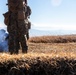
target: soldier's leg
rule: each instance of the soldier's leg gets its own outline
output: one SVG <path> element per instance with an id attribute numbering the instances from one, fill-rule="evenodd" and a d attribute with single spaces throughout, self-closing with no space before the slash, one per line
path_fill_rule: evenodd
<path id="1" fill-rule="evenodd" d="M 20 41 L 22 49 L 22 53 L 27 53 L 28 48 L 25 36 L 23 35 L 20 36 Z"/>
<path id="2" fill-rule="evenodd" d="M 17 40 L 15 40 L 14 43 L 14 54 L 18 54 L 19 52 L 19 48 L 18 47 L 19 45 Z"/>
<path id="3" fill-rule="evenodd" d="M 17 39 L 16 37 L 17 48 L 19 51 L 20 47 L 19 36 L 18 29 L 17 31 Z"/>
<path id="4" fill-rule="evenodd" d="M 22 49 L 22 53 L 27 53 L 28 48 L 25 36 L 27 29 L 26 31 L 27 27 L 26 29 L 26 24 L 24 20 L 19 20 L 18 22 L 18 26 L 19 30 L 18 28 L 19 32 L 18 30 L 19 35 L 19 39 Z"/>
<path id="5" fill-rule="evenodd" d="M 14 39 L 12 35 L 10 34 L 9 35 L 8 44 L 8 48 L 11 55 L 12 54 L 14 53 L 14 40 L 13 42 Z"/>
<path id="6" fill-rule="evenodd" d="M 18 34 L 16 30 L 14 37 L 14 53 L 17 54 L 19 53 L 20 46 L 18 37 L 17 33 Z"/>
<path id="7" fill-rule="evenodd" d="M 20 48 L 20 44 L 18 38 L 16 40 L 16 50 L 18 54 Z"/>
<path id="8" fill-rule="evenodd" d="M 16 35 L 14 31 L 14 33 L 11 32 L 9 35 L 9 40 L 8 44 L 9 46 L 9 50 L 10 54 L 18 54 L 19 48 L 19 40 L 18 40 Z"/>

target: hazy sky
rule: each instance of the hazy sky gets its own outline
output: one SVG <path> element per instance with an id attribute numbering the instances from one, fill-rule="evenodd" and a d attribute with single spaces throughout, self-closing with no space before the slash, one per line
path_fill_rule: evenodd
<path id="1" fill-rule="evenodd" d="M 32 28 L 36 29 L 47 30 L 53 30 L 51 29 L 56 30 L 62 30 L 60 29 L 65 30 L 76 30 L 76 0 L 28 0 L 28 5 L 30 6 L 32 10 L 32 14 L 30 18 L 30 20 L 32 23 Z M 7 10 L 7 6 L 5 5 L 7 2 L 7 0 L 1 0 L 0 3 L 0 27 L 4 26 L 3 23 L 4 18 L 3 18 L 2 14 L 6 12 Z"/>

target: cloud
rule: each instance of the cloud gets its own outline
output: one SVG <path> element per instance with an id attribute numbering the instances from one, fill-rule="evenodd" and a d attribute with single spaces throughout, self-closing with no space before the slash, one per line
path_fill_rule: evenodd
<path id="1" fill-rule="evenodd" d="M 51 3 L 53 6 L 57 6 L 61 5 L 62 1 L 63 0 L 51 0 Z"/>
<path id="2" fill-rule="evenodd" d="M 49 26 L 47 24 L 43 23 L 33 23 L 32 25 L 32 29 L 43 30 L 47 30 Z"/>
<path id="3" fill-rule="evenodd" d="M 32 25 L 32 29 L 45 30 L 76 30 L 76 24 L 66 24 L 64 23 L 65 24 L 59 23 L 54 23 L 56 24 L 50 23 L 45 24 L 47 23 L 35 23 Z"/>

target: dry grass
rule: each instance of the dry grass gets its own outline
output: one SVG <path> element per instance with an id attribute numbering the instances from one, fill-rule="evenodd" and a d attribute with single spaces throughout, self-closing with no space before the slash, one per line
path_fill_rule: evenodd
<path id="1" fill-rule="evenodd" d="M 10 72 L 13 75 L 25 75 L 23 74 L 28 75 L 76 75 L 76 47 L 75 38 L 76 36 L 75 35 L 71 36 L 73 35 L 69 36 L 48 36 L 36 37 L 30 38 L 29 43 L 28 41 L 29 49 L 27 54 L 23 54 L 21 53 L 17 55 L 11 55 L 8 53 L 0 53 L 0 75 L 10 75 Z M 67 42 L 64 42 L 65 43 L 61 42 L 62 41 L 63 41 L 63 38 L 66 39 Z M 61 38 L 61 40 L 59 39 L 60 41 L 60 42 L 57 42 L 58 38 Z M 49 40 L 49 41 L 47 40 L 48 38 Z M 52 41 L 53 39 L 53 43 Z M 12 68 L 13 66 L 13 70 Z"/>
<path id="2" fill-rule="evenodd" d="M 65 43 L 72 42 L 76 42 L 76 35 L 63 35 L 61 36 L 47 36 L 35 37 L 30 38 L 30 40 L 29 41 L 33 43 Z"/>
<path id="3" fill-rule="evenodd" d="M 20 74 L 22 75 L 26 74 L 24 75 L 51 75 L 49 74 L 56 75 L 54 74 L 59 75 L 75 75 L 76 73 L 76 57 L 75 53 L 69 52 L 71 53 L 65 53 L 59 52 L 61 53 L 53 53 L 49 54 L 48 52 L 48 54 L 42 53 L 32 53 L 24 54 L 14 55 L 10 55 L 5 53 L 1 54 L 0 59 L 0 75 L 8 75 L 10 71 L 11 74 L 14 73 L 13 75 L 19 75 L 20 75 L 19 73 L 21 71 L 23 73 L 25 74 L 23 74 Z M 14 68 L 15 66 L 16 70 L 15 71 L 13 69 L 11 72 L 11 68 Z M 19 72 L 17 73 L 19 74 L 16 74 L 16 71 Z M 17 71 L 19 68 L 20 71 L 18 71 Z"/>
<path id="4" fill-rule="evenodd" d="M 0 62 L 4 63 L 3 62 L 11 61 L 15 60 L 14 61 L 20 60 L 24 60 L 22 59 L 30 61 L 30 63 L 32 63 L 31 60 L 32 62 L 31 58 L 32 59 L 40 58 L 41 60 L 45 59 L 49 59 L 50 58 L 51 59 L 55 58 L 53 59 L 58 58 L 62 58 L 75 59 L 76 61 L 76 54 L 73 52 L 67 52 L 69 53 L 63 52 L 65 53 L 61 52 L 56 53 L 58 52 L 54 52 L 50 53 L 46 53 L 48 54 L 44 53 L 33 53 L 21 54 L 15 55 L 11 55 L 7 53 L 0 53 Z M 49 58 L 47 58 L 47 57 L 48 57 Z"/>

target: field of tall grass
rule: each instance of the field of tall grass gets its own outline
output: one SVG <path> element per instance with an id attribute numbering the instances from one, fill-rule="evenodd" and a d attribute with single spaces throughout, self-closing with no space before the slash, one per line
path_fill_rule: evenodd
<path id="1" fill-rule="evenodd" d="M 11 55 L 8 53 L 0 53 L 0 75 L 76 75 L 76 36 L 74 35 L 66 35 L 62 36 L 47 36 L 35 37 L 31 37 L 28 42 L 29 50 L 28 48 L 28 53 L 26 54 L 22 54 L 20 50 L 20 53 L 17 55 Z"/>
<path id="2" fill-rule="evenodd" d="M 30 40 L 29 41 L 33 43 L 65 43 L 72 42 L 76 42 L 76 35 L 58 35 L 56 36 L 47 36 L 35 37 L 30 38 Z"/>

